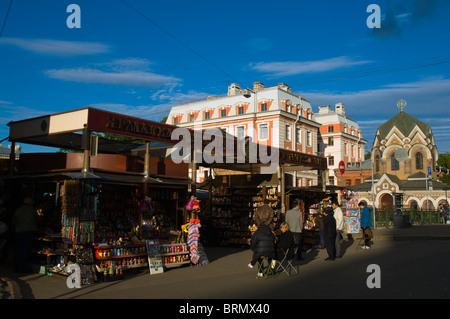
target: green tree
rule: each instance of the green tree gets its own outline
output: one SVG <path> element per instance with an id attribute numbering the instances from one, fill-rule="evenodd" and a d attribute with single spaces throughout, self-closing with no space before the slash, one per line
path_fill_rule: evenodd
<path id="1" fill-rule="evenodd" d="M 437 162 L 438 166 L 439 166 L 445 169 L 450 169 L 450 153 L 448 152 L 443 153 L 439 154 L 439 158 Z M 446 174 L 448 175 L 443 175 L 440 179 L 440 181 L 449 185 L 450 185 L 450 174 Z"/>
<path id="2" fill-rule="evenodd" d="M 440 167 L 448 169 L 450 169 L 450 153 L 448 152 L 443 153 L 439 154 L 439 157 L 437 163 Z"/>

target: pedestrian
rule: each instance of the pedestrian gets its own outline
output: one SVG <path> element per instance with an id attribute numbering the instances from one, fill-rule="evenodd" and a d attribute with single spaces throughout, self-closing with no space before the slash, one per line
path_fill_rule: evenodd
<path id="1" fill-rule="evenodd" d="M 370 243 L 372 236 L 372 229 L 371 231 L 372 224 L 370 211 L 367 206 L 365 202 L 361 201 L 361 202 L 357 203 L 361 210 L 360 226 L 363 232 L 364 241 L 364 245 L 361 247 L 364 249 L 370 249 Z"/>
<path id="2" fill-rule="evenodd" d="M 327 207 L 324 211 L 325 214 L 324 219 L 324 232 L 325 246 L 327 251 L 328 257 L 324 260 L 328 261 L 332 261 L 335 260 L 336 254 L 336 244 L 335 246 L 336 238 L 336 221 L 334 217 L 333 216 L 333 210 L 331 207 Z"/>
<path id="3" fill-rule="evenodd" d="M 302 256 L 303 242 L 303 217 L 301 207 L 301 201 L 297 199 L 294 202 L 294 207 L 290 210 L 286 212 L 285 222 L 289 224 L 291 232 L 294 234 L 294 239 L 298 247 L 297 252 L 297 257 L 296 255 L 297 260 L 303 260 Z"/>
<path id="4" fill-rule="evenodd" d="M 8 226 L 6 222 L 7 215 L 6 210 L 6 209 L 3 204 L 4 204 L 4 200 L 0 198 L 0 263 L 4 258 L 4 253 L 3 255 L 4 250 L 6 251 L 5 247 L 7 243 L 8 233 Z"/>
<path id="5" fill-rule="evenodd" d="M 250 246 L 253 253 L 253 256 L 251 261 L 248 265 L 249 268 L 253 268 L 257 263 L 261 265 L 263 256 L 269 259 L 269 266 L 271 262 L 275 257 L 275 236 L 272 231 L 268 225 L 262 225 L 255 231 L 250 241 Z M 264 275 L 258 270 L 258 277 L 262 277 Z"/>
<path id="6" fill-rule="evenodd" d="M 336 250 L 336 258 L 340 258 L 342 257 L 341 250 L 341 242 L 342 236 L 344 229 L 344 220 L 343 213 L 337 201 L 335 199 L 332 203 L 333 213 L 333 217 L 335 218 L 336 222 L 336 238 L 335 242 Z"/>
<path id="7" fill-rule="evenodd" d="M 274 211 L 269 205 L 270 201 L 265 199 L 263 205 L 257 208 L 255 214 L 255 223 L 257 227 L 264 225 L 268 226 L 272 226 L 273 219 L 274 215 Z"/>
<path id="8" fill-rule="evenodd" d="M 447 203 L 440 203 L 439 205 L 439 209 L 441 217 L 441 220 L 443 224 L 447 224 L 446 223 L 448 216 L 448 208 L 446 204 Z"/>
<path id="9" fill-rule="evenodd" d="M 13 217 L 13 221 L 15 236 L 14 268 L 16 272 L 24 273 L 30 271 L 27 267 L 28 258 L 30 249 L 34 235 L 38 230 L 37 210 L 33 206 L 33 202 L 30 197 L 26 197 L 23 201 L 23 205 L 18 208 L 14 213 Z"/>
<path id="10" fill-rule="evenodd" d="M 320 249 L 324 249 L 325 248 L 324 233 L 323 219 L 324 217 L 323 213 L 320 211 L 318 211 L 316 215 L 315 222 L 319 230 L 320 244 Z"/>
<path id="11" fill-rule="evenodd" d="M 293 254 L 293 250 L 295 249 L 295 245 L 294 234 L 290 231 L 290 227 L 288 223 L 284 222 L 280 224 L 280 230 L 281 232 L 279 236 L 279 239 L 276 245 L 277 251 L 276 249 L 276 254 L 277 260 L 282 260 L 283 257 L 288 250 L 289 248 L 289 256 L 287 256 L 291 258 L 295 257 Z"/>

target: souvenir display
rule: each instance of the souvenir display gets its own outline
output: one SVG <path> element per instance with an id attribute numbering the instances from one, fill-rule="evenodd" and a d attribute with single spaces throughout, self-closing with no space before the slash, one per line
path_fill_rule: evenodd
<path id="1" fill-rule="evenodd" d="M 342 208 L 344 215 L 344 232 L 350 234 L 355 234 L 360 232 L 360 216 L 358 204 L 359 200 L 359 193 L 351 191 L 346 191 L 343 197 L 342 202 Z"/>

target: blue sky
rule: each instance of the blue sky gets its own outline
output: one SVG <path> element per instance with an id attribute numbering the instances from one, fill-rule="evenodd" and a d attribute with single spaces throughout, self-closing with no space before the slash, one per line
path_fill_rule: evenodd
<path id="1" fill-rule="evenodd" d="M 396 104 L 399 99 L 407 100 L 406 112 L 431 125 L 439 152 L 450 152 L 450 43 L 448 33 L 450 29 L 450 0 L 408 0 L 278 1 L 268 0 L 231 2 L 227 1 L 61 0 L 14 0 L 7 15 L 10 0 L 0 0 L 0 27 L 4 26 L 0 39 L 0 140 L 9 136 L 7 122 L 90 106 L 158 121 L 168 114 L 171 106 L 211 95 L 226 94 L 228 83 L 238 83 L 243 87 L 251 87 L 255 79 L 269 86 L 286 82 L 294 92 L 303 95 L 317 113 L 319 105 L 344 103 L 347 114 L 360 124 L 363 136 L 371 147 L 376 128 L 399 112 Z M 381 10 L 381 29 L 369 29 L 366 22 L 370 14 L 366 8 L 371 4 L 378 4 Z M 71 13 L 66 10 L 70 4 L 78 4 L 81 10 L 81 28 L 68 28 L 66 21 Z M 22 144 L 23 151 L 30 152 L 50 149 Z"/>

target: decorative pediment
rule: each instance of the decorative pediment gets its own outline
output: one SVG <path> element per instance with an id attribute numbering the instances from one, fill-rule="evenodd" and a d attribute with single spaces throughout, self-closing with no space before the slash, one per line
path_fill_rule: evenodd
<path id="1" fill-rule="evenodd" d="M 388 175 L 384 174 L 383 174 L 379 180 L 375 183 L 375 188 L 377 193 L 382 192 L 380 191 L 399 192 L 400 189 L 398 184 L 391 179 Z"/>

